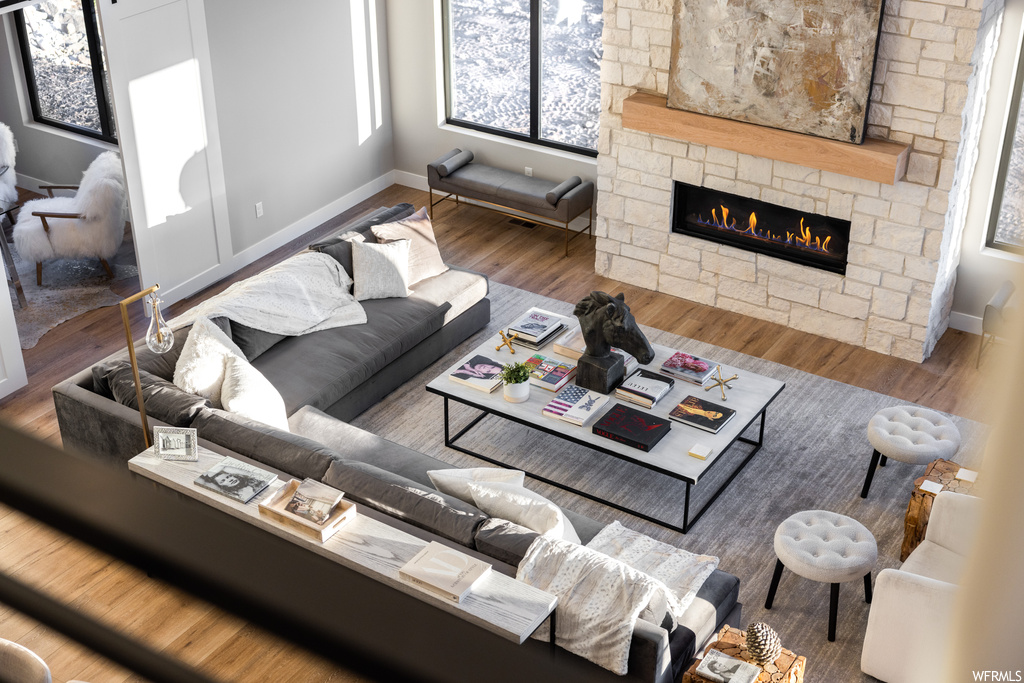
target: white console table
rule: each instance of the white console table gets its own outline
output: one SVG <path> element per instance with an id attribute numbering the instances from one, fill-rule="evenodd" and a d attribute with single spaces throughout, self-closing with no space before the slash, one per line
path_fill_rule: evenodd
<path id="1" fill-rule="evenodd" d="M 554 611 L 557 601 L 555 596 L 494 571 L 485 576 L 460 603 L 451 602 L 399 579 L 398 570 L 426 545 L 425 541 L 360 513 L 323 544 L 268 520 L 259 513 L 258 503 L 269 498 L 292 477 L 258 463 L 253 463 L 278 474 L 279 479 L 246 505 L 193 484 L 195 478 L 225 457 L 199 446 L 198 462 L 165 461 L 151 448 L 130 460 L 129 469 L 134 472 L 330 559 L 337 563 L 420 599 L 509 640 L 522 644 Z"/>

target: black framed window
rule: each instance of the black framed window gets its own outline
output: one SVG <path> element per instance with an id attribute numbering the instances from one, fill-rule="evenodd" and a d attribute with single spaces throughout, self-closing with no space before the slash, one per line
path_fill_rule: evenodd
<path id="1" fill-rule="evenodd" d="M 95 0 L 48 0 L 15 12 L 15 19 L 34 121 L 117 144 L 116 133 L 111 109 L 106 65 L 98 30 Z"/>
<path id="2" fill-rule="evenodd" d="M 596 157 L 600 103 L 600 68 L 603 0 L 508 0 L 498 3 L 488 0 L 445 0 L 443 6 L 445 38 L 446 116 L 448 123 Z"/>
<path id="3" fill-rule="evenodd" d="M 1024 88 L 1024 50 L 1018 56 L 1018 62 L 997 173 L 987 238 L 987 246 L 1024 255 L 1024 110 L 1021 106 L 1022 92 Z"/>

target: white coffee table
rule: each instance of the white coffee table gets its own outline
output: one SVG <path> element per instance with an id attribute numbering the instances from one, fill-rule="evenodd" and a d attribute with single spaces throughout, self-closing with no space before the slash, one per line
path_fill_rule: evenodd
<path id="1" fill-rule="evenodd" d="M 671 431 L 648 453 L 591 433 L 591 425 L 580 427 L 542 415 L 542 409 L 556 394 L 534 386 L 527 402 L 515 404 L 505 401 L 500 390 L 488 394 L 450 380 L 448 374 L 478 353 L 503 364 L 527 359 L 536 352 L 517 346 L 515 356 L 505 347 L 494 350 L 501 340 L 497 334 L 466 355 L 427 385 L 427 391 L 444 397 L 445 446 L 504 467 L 517 467 L 514 463 L 503 462 L 460 446 L 456 442 L 488 415 L 495 415 L 630 462 L 685 482 L 684 523 L 678 526 L 531 472 L 526 473 L 533 478 L 683 533 L 688 531 L 760 449 L 763 441 L 766 409 L 785 387 L 785 383 L 738 368 L 722 365 L 723 376 L 740 375 L 727 392 L 728 400 L 722 404 L 738 412 L 716 435 L 672 420 Z M 720 461 L 741 459 L 731 474 L 701 507 L 691 515 L 690 507 L 691 489 Z M 677 379 L 674 388 L 650 412 L 663 418 L 690 393 L 717 403 L 722 403 L 718 388 L 707 392 L 699 386 Z M 449 400 L 479 409 L 481 413 L 456 433 L 451 433 Z M 677 349 L 652 344 L 656 357 L 646 368 L 656 371 Z M 688 454 L 691 447 L 698 443 L 711 447 L 714 453 L 703 461 Z M 571 360 L 554 352 L 552 342 L 536 353 L 565 360 Z M 756 420 L 760 422 L 757 439 L 741 436 Z M 733 446 L 738 442 L 753 446 L 745 455 Z M 568 326 L 577 324 L 573 316 L 560 316 Z M 607 408 L 617 402 L 612 393 Z"/>

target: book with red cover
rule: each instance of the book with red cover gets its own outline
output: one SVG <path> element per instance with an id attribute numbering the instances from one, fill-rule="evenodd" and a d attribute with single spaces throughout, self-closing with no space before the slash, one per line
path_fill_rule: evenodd
<path id="1" fill-rule="evenodd" d="M 648 453 L 670 430 L 671 426 L 668 420 L 617 402 L 609 411 L 602 416 L 592 429 L 593 433 L 625 444 Z"/>

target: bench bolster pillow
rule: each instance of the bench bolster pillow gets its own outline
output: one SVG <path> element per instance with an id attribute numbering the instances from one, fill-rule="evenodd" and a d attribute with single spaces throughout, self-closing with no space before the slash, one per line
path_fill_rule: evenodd
<path id="1" fill-rule="evenodd" d="M 546 201 L 553 206 L 556 206 L 558 202 L 568 191 L 582 183 L 580 176 L 574 176 L 559 184 L 551 190 L 546 193 Z"/>
<path id="2" fill-rule="evenodd" d="M 438 164 L 437 168 L 441 177 L 445 177 L 473 160 L 474 156 L 471 151 L 460 151 Z"/>

